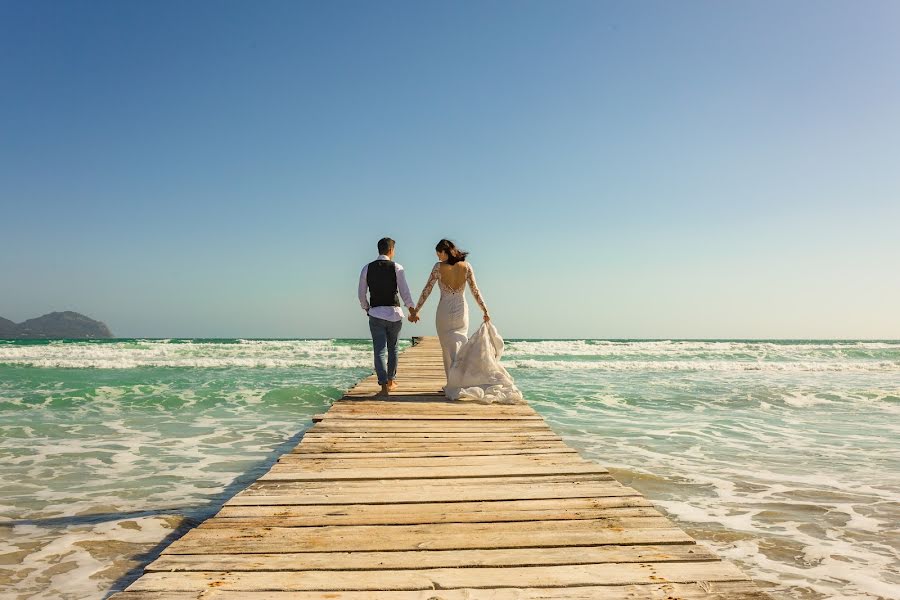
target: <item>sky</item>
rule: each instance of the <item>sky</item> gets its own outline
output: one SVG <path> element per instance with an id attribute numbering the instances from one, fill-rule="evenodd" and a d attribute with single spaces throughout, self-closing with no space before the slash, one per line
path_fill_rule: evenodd
<path id="1" fill-rule="evenodd" d="M 434 263 L 434 243 L 446 236 L 467 250 L 495 324 L 506 338 L 900 338 L 900 3 L 892 1 L 614 2 L 593 1 L 334 2 L 316 1 L 68 2 L 0 0 L 0 315 L 18 322 L 54 310 L 74 310 L 105 322 L 121 337 L 367 337 L 369 328 L 355 297 L 359 268 L 376 256 L 376 240 L 391 236 L 416 296 Z M 434 296 L 417 324 L 404 323 L 403 335 L 433 335 Z M 480 313 L 470 297 L 473 330 Z"/>

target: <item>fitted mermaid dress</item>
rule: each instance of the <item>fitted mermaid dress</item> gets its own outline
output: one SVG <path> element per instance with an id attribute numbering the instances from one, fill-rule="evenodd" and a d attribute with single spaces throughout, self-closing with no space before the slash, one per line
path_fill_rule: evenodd
<path id="1" fill-rule="evenodd" d="M 442 279 L 441 262 L 435 264 L 416 307 L 417 313 L 429 296 L 436 283 L 440 289 L 440 298 L 436 313 L 436 327 L 442 351 L 443 363 L 448 382 L 444 392 L 450 399 L 508 403 L 523 402 L 522 397 L 509 374 L 499 363 L 503 342 L 493 325 L 485 323 L 469 341 L 468 335 L 469 321 L 465 290 L 467 284 L 484 315 L 488 312 L 476 282 L 472 266 L 463 260 L 465 279 L 461 286 L 453 287 Z"/>

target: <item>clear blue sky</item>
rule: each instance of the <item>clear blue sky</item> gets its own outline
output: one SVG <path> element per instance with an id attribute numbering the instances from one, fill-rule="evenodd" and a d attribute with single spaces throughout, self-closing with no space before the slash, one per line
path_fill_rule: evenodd
<path id="1" fill-rule="evenodd" d="M 356 276 L 381 236 L 391 235 L 417 294 L 434 262 L 433 243 L 446 235 L 467 248 L 498 328 L 508 337 L 900 337 L 900 3 L 892 1 L 728 2 L 433 2 L 65 2 L 0 0 L 0 315 L 18 321 L 53 310 L 72 309 L 105 321 L 120 336 L 367 336 L 367 327 L 355 299 Z M 404 335 L 433 333 L 433 298 L 420 325 L 405 324 Z"/>

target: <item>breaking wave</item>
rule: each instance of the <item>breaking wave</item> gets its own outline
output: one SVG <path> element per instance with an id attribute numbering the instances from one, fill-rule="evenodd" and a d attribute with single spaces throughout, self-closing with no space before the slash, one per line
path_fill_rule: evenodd
<path id="1" fill-rule="evenodd" d="M 50 368 L 79 368 L 124 369 L 147 367 L 221 368 L 237 367 L 250 368 L 287 368 L 302 367 L 348 369 L 368 367 L 371 363 L 371 346 L 369 342 L 344 340 L 137 340 L 107 341 L 59 341 L 24 344 L 10 343 L 0 344 L 0 364 Z"/>

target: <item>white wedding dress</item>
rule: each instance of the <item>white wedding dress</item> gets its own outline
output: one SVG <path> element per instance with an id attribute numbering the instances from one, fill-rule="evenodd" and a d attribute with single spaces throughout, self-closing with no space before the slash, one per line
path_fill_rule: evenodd
<path id="1" fill-rule="evenodd" d="M 417 304 L 416 311 L 420 310 L 437 282 L 441 292 L 436 315 L 436 327 L 441 346 L 447 383 L 445 393 L 451 400 L 463 400 L 487 403 L 519 403 L 524 402 L 521 392 L 517 389 L 511 376 L 500 363 L 504 342 L 491 322 L 486 322 L 468 339 L 468 308 L 465 296 L 466 283 L 483 312 L 487 315 L 487 310 L 478 288 L 471 265 L 464 261 L 460 263 L 465 270 L 465 279 L 455 287 L 444 282 L 441 267 L 443 263 L 436 263 Z"/>

